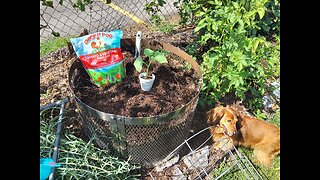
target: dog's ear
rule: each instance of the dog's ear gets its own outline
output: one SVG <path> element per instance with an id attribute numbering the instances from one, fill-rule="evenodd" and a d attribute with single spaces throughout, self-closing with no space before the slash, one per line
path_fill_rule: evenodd
<path id="1" fill-rule="evenodd" d="M 239 129 L 241 128 L 241 120 L 242 122 L 241 112 L 240 112 L 236 109 L 232 107 L 233 108 L 229 107 L 230 109 L 237 118 L 238 120 L 236 123 L 236 128 Z"/>
<path id="2" fill-rule="evenodd" d="M 213 125 L 217 124 L 224 114 L 223 110 L 222 112 L 223 108 L 221 107 L 217 107 L 213 109 L 212 109 L 206 113 L 207 117 L 207 124 L 212 125 Z"/>
<path id="3" fill-rule="evenodd" d="M 232 113 L 234 115 L 238 118 L 240 117 L 240 113 L 237 108 L 231 106 L 227 106 L 227 107 Z"/>

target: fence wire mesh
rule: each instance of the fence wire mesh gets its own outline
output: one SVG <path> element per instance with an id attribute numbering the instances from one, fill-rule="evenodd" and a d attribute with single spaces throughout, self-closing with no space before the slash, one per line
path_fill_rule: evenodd
<path id="1" fill-rule="evenodd" d="M 137 20 L 142 21 L 147 24 L 151 24 L 149 20 L 150 16 L 146 10 L 146 4 L 151 2 L 153 0 L 112 0 L 110 4 L 106 4 L 104 0 L 92 0 L 92 4 L 86 5 L 84 11 L 73 7 L 75 0 L 65 0 L 62 5 L 59 4 L 59 0 L 53 0 L 53 6 L 54 8 L 42 5 L 40 0 L 40 26 L 44 26 L 44 28 L 40 28 L 40 40 L 45 40 L 53 36 L 52 32 L 56 32 L 59 33 L 61 37 L 74 36 L 78 36 L 85 28 L 90 33 L 101 31 L 110 31 L 116 29 L 123 28 L 137 23 Z M 158 15 L 166 18 L 178 14 L 178 9 L 173 4 L 174 0 L 167 0 L 163 7 L 161 7 Z"/>
<path id="2" fill-rule="evenodd" d="M 239 171 L 240 173 L 237 179 L 258 180 L 263 180 L 268 178 L 263 178 L 248 158 L 242 153 L 231 143 L 230 139 L 221 139 L 222 148 L 230 146 L 224 150 L 216 150 L 208 143 L 212 136 L 209 132 L 210 127 L 207 127 L 188 138 L 173 151 L 155 168 L 148 173 L 149 179 L 156 180 L 160 178 L 169 179 L 190 180 L 188 179 L 197 180 L 206 180 L 229 179 L 226 175 L 232 171 Z M 193 141 L 196 140 L 198 136 L 204 137 L 204 133 L 208 137 L 195 145 Z M 188 148 L 188 153 L 180 158 L 178 154 L 183 154 L 180 149 L 184 147 Z M 219 166 L 225 160 L 226 166 L 221 169 Z"/>

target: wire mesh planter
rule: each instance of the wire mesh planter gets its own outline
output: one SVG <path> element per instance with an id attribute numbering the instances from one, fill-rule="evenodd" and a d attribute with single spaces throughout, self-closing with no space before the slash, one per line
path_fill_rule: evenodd
<path id="1" fill-rule="evenodd" d="M 198 132 L 187 139 L 182 143 L 163 160 L 162 162 L 158 163 L 156 167 L 148 173 L 150 179 L 155 180 L 159 178 L 169 179 L 190 180 L 188 179 L 197 180 L 210 180 L 225 179 L 225 175 L 233 169 L 238 168 L 241 172 L 244 178 L 240 178 L 238 179 L 259 180 L 264 180 L 260 174 L 255 168 L 248 158 L 244 155 L 239 152 L 235 146 L 231 143 L 229 138 L 220 140 L 223 144 L 222 149 L 226 146 L 230 146 L 224 150 L 214 150 L 213 146 L 206 143 L 213 137 L 208 130 L 212 127 L 208 127 Z M 201 144 L 193 148 L 191 141 L 198 136 L 205 133 L 208 134 L 207 138 L 202 140 Z M 215 172 L 218 165 L 225 157 L 229 157 L 228 163 L 228 167 L 221 171 Z M 179 157 L 179 152 L 182 147 L 186 147 L 189 151 L 184 157 Z"/>
<path id="2" fill-rule="evenodd" d="M 202 82 L 202 75 L 198 64 L 187 54 L 178 48 L 166 43 L 164 43 L 142 39 L 140 46 L 155 49 L 157 48 L 169 51 L 180 57 L 191 64 L 195 71 L 198 75 L 199 79 L 196 96 L 189 102 L 180 108 L 172 112 L 156 116 L 148 117 L 126 117 L 114 114 L 103 112 L 91 107 L 80 100 L 73 92 L 74 86 L 73 80 L 79 68 L 81 68 L 81 63 L 78 59 L 74 61 L 69 70 L 69 86 L 77 106 L 80 111 L 86 133 L 90 137 L 94 137 L 96 143 L 100 148 L 108 149 L 114 154 L 124 158 L 129 158 L 129 161 L 133 163 L 139 163 L 146 167 L 153 167 L 156 163 L 164 158 L 188 137 L 192 118 L 198 101 L 200 89 Z M 135 39 L 122 39 L 121 44 L 121 48 L 134 50 Z"/>

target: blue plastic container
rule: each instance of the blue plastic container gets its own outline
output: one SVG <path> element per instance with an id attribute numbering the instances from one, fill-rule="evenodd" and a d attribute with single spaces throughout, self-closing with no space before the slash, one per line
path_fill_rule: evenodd
<path id="1" fill-rule="evenodd" d="M 58 167 L 62 165 L 56 163 L 53 159 L 49 158 L 40 158 L 40 180 L 44 180 L 47 179 L 52 171 L 53 166 L 54 167 Z"/>

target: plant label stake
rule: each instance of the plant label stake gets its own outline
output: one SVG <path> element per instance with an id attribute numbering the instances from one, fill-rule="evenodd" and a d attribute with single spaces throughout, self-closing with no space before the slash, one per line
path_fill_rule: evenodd
<path id="1" fill-rule="evenodd" d="M 140 56 L 141 48 L 141 44 L 142 32 L 140 31 L 138 31 L 136 35 L 135 51 L 135 58 L 139 57 Z"/>

